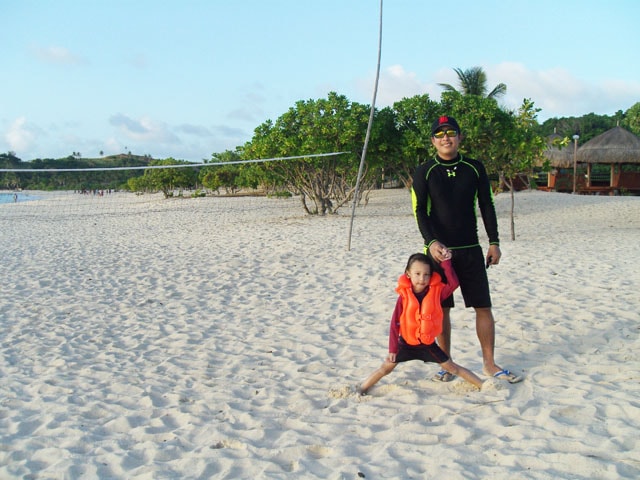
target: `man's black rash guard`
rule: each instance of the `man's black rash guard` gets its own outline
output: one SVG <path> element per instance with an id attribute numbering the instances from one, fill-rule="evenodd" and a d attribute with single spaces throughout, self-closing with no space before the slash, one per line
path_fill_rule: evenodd
<path id="1" fill-rule="evenodd" d="M 414 175 L 412 189 L 412 200 L 415 217 L 427 247 L 436 240 L 451 249 L 467 248 L 479 245 L 476 210 L 476 201 L 479 206 L 489 243 L 499 245 L 497 220 L 491 187 L 486 170 L 481 162 L 458 155 L 454 160 L 446 161 L 437 156 L 418 167 Z"/>

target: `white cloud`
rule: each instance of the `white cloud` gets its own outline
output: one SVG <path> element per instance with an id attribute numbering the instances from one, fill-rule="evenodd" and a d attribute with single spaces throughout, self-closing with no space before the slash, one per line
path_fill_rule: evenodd
<path id="1" fill-rule="evenodd" d="M 596 83 L 591 83 L 579 78 L 566 69 L 560 67 L 543 70 L 531 70 L 521 63 L 507 62 L 495 65 L 483 66 L 487 76 L 487 85 L 490 90 L 499 83 L 506 83 L 508 92 L 501 100 L 501 104 L 511 109 L 517 109 L 525 97 L 533 100 L 536 106 L 542 109 L 539 115 L 540 121 L 551 117 L 580 116 L 590 113 L 610 115 L 619 110 L 626 110 L 640 100 L 640 81 L 634 82 L 611 79 Z M 391 105 L 405 97 L 410 97 L 427 93 L 434 101 L 439 101 L 443 89 L 437 84 L 446 83 L 458 87 L 458 76 L 452 68 L 443 68 L 434 72 L 429 79 L 421 80 L 415 72 L 408 71 L 401 65 L 394 65 L 381 71 L 376 105 L 380 107 Z M 369 79 L 357 79 L 356 84 L 361 96 L 371 98 L 374 80 L 372 75 Z"/>
<path id="2" fill-rule="evenodd" d="M 590 112 L 585 110 L 588 106 L 593 88 L 574 76 L 567 70 L 563 68 L 555 68 L 537 71 L 527 69 L 522 63 L 504 63 L 488 67 L 484 70 L 487 74 L 489 88 L 498 83 L 506 83 L 507 91 L 501 102 L 509 108 L 515 109 L 521 105 L 524 98 L 530 98 L 538 108 L 542 109 L 541 115 L 545 117 L 581 115 Z"/>
<path id="3" fill-rule="evenodd" d="M 221 125 L 217 125 L 213 127 L 214 134 L 225 138 L 232 138 L 236 139 L 239 138 L 243 138 L 246 136 L 246 132 L 243 129 L 239 128 Z"/>
<path id="4" fill-rule="evenodd" d="M 180 139 L 172 132 L 167 125 L 161 122 L 157 122 L 145 117 L 140 119 L 135 119 L 119 113 L 110 117 L 109 121 L 111 125 L 117 127 L 128 139 L 139 142 L 146 143 L 175 144 L 180 143 Z"/>
<path id="5" fill-rule="evenodd" d="M 88 62 L 80 56 L 74 54 L 66 48 L 57 46 L 50 46 L 46 47 L 34 46 L 32 50 L 37 58 L 48 63 L 63 65 L 80 65 Z"/>
<path id="6" fill-rule="evenodd" d="M 177 127 L 177 130 L 183 133 L 200 137 L 211 137 L 211 131 L 206 127 L 197 125 L 189 124 L 182 124 Z"/>
<path id="7" fill-rule="evenodd" d="M 253 123 L 258 121 L 263 122 L 264 109 L 267 98 L 264 92 L 264 88 L 261 84 L 255 83 L 247 86 L 247 91 L 242 94 L 238 101 L 242 105 L 231 110 L 226 113 L 226 118 L 235 122 L 235 120 L 248 123 Z"/>
<path id="8" fill-rule="evenodd" d="M 237 120 L 247 122 L 255 122 L 259 116 L 260 108 L 241 107 L 230 111 L 226 114 L 226 118 L 233 120 Z"/>
<path id="9" fill-rule="evenodd" d="M 383 70 L 381 70 L 376 98 L 376 106 L 381 107 L 390 106 L 395 102 L 407 97 L 412 97 L 417 95 L 421 95 L 427 92 L 428 84 L 419 80 L 415 73 L 406 71 L 402 65 L 393 65 Z M 372 98 L 374 82 L 374 77 L 356 80 L 356 86 L 361 95 L 365 98 Z"/>
<path id="10" fill-rule="evenodd" d="M 122 151 L 122 147 L 121 143 L 115 138 L 111 137 L 104 142 L 104 147 L 103 151 L 108 152 L 120 152 Z"/>
<path id="11" fill-rule="evenodd" d="M 11 150 L 17 152 L 23 152 L 29 150 L 34 143 L 41 130 L 37 127 L 28 123 L 25 117 L 20 117 L 14 120 L 5 133 L 4 137 Z"/>
<path id="12" fill-rule="evenodd" d="M 614 80 L 604 80 L 598 83 L 586 81 L 576 76 L 566 69 L 560 67 L 543 70 L 532 70 L 520 63 L 505 62 L 500 64 L 486 67 L 489 88 L 500 82 L 507 84 L 507 92 L 502 102 L 509 108 L 515 109 L 521 105 L 524 98 L 530 98 L 541 111 L 538 117 L 542 120 L 553 117 L 580 116 L 590 113 L 610 115 L 619 110 L 626 110 L 640 99 L 640 82 L 633 82 Z"/>

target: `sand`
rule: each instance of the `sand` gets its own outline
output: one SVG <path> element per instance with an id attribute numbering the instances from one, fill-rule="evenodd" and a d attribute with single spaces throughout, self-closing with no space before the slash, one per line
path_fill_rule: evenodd
<path id="1" fill-rule="evenodd" d="M 527 376 L 522 383 L 476 391 L 460 380 L 445 385 L 430 380 L 438 366 L 413 362 L 401 365 L 363 397 L 354 394 L 354 386 L 377 368 L 386 354 L 388 324 L 395 301 L 394 285 L 410 253 L 422 250 L 422 242 L 410 211 L 410 195 L 402 189 L 374 191 L 367 206 L 356 210 L 350 251 L 347 247 L 351 208 L 327 217 L 305 217 L 298 199 L 240 198 L 165 199 L 157 195 L 111 194 L 100 198 L 74 195 L 0 206 L 0 245 L 3 279 L 0 308 L 0 479 L 57 479 L 247 479 L 270 478 L 377 479 L 443 478 L 454 479 L 640 479 L 640 272 L 640 197 L 581 196 L 542 192 L 519 192 L 515 204 L 516 241 L 510 241 L 509 194 L 496 196 L 502 242 L 503 262 L 489 269 L 497 325 L 496 360 L 502 366 Z M 472 311 L 458 306 L 453 312 L 453 360 L 480 374 L 482 366 Z"/>

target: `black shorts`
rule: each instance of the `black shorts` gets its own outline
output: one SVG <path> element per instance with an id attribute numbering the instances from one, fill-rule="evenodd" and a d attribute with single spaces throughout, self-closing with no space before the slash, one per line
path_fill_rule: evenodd
<path id="1" fill-rule="evenodd" d="M 430 363 L 443 363 L 449 360 L 449 357 L 435 342 L 429 345 L 419 344 L 421 345 L 409 345 L 401 338 L 399 338 L 398 352 L 396 356 L 396 363 L 399 363 L 414 360 L 419 360 Z"/>
<path id="2" fill-rule="evenodd" d="M 492 307 L 488 280 L 484 256 L 480 246 L 475 247 L 452 250 L 452 265 L 459 279 L 460 284 L 460 288 L 466 307 L 483 308 L 487 308 Z M 442 307 L 453 307 L 454 303 L 453 294 L 442 302 Z"/>

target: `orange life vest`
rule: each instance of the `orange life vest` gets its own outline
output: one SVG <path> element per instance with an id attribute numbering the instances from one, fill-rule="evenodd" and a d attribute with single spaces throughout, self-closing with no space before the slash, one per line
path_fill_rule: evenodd
<path id="1" fill-rule="evenodd" d="M 396 292 L 402 297 L 403 309 L 400 319 L 400 332 L 403 339 L 410 345 L 429 344 L 434 343 L 436 338 L 442 331 L 443 312 L 441 305 L 441 293 L 443 286 L 442 280 L 438 272 L 432 272 L 429 284 L 429 289 L 424 299 L 420 303 L 413 292 L 410 279 L 404 274 L 399 277 Z"/>

